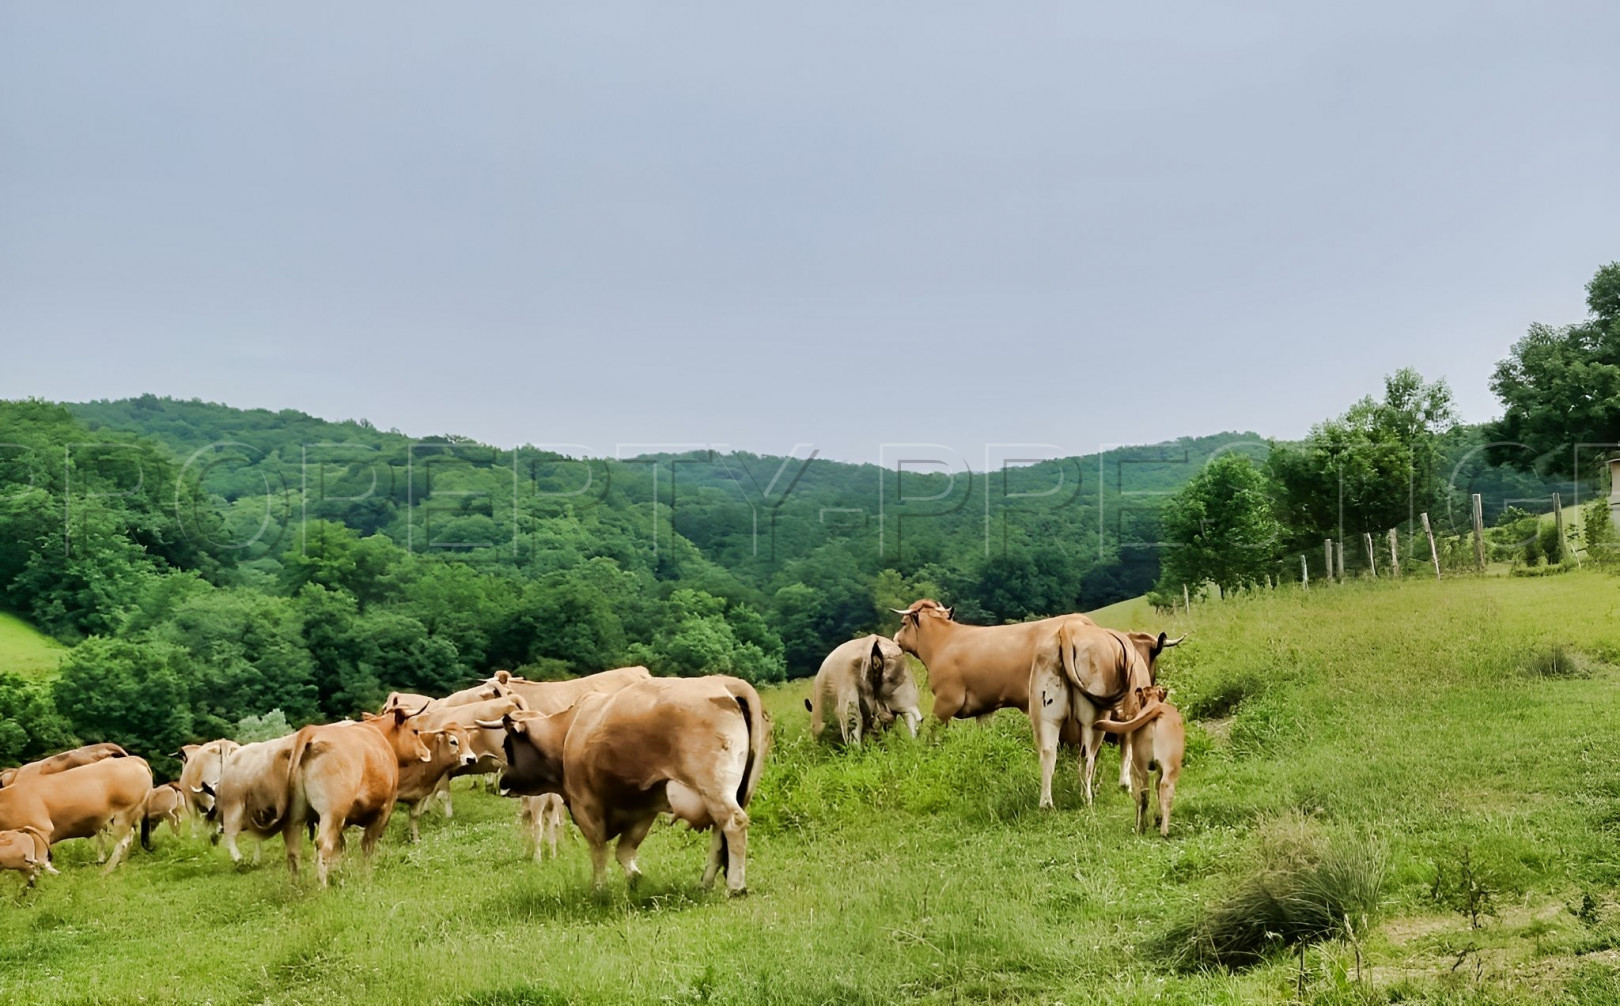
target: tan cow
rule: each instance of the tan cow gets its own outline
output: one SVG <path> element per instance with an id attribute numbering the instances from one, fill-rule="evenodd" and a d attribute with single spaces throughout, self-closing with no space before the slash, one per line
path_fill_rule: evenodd
<path id="1" fill-rule="evenodd" d="M 107 828 L 115 845 L 102 873 L 109 873 L 122 860 L 134 838 L 136 825 L 142 820 L 142 806 L 152 786 L 152 773 L 144 759 L 128 755 L 100 760 L 52 774 L 47 778 L 28 778 L 0 790 L 0 830 L 36 829 L 49 847 L 73 838 L 94 838 Z"/>
<path id="2" fill-rule="evenodd" d="M 153 851 L 150 834 L 161 823 L 167 820 L 172 834 L 179 837 L 181 818 L 185 815 L 187 804 L 184 792 L 179 782 L 169 782 L 153 787 L 149 792 L 143 806 L 143 818 L 141 826 L 141 840 L 143 848 L 148 852 Z"/>
<path id="3" fill-rule="evenodd" d="M 203 744 L 189 744 L 182 747 L 180 753 L 184 762 L 178 783 L 187 805 L 191 837 L 196 838 L 199 819 L 210 824 L 211 839 L 217 842 L 219 834 L 219 816 L 217 812 L 217 796 L 227 757 L 242 746 L 233 740 L 219 739 Z"/>
<path id="4" fill-rule="evenodd" d="M 702 882 L 707 888 L 724 869 L 731 894 L 745 891 L 747 806 L 757 789 L 769 743 L 770 727 L 756 690 L 744 680 L 719 675 L 688 679 L 646 679 L 611 693 L 591 693 L 559 713 L 514 713 L 504 718 L 508 766 L 502 791 L 519 795 L 561 794 L 574 820 L 590 845 L 595 885 L 603 883 L 608 843 L 617 838 L 616 856 L 632 886 L 640 876 L 636 851 L 660 812 L 668 811 L 696 829 L 716 828 Z"/>
<path id="5" fill-rule="evenodd" d="M 111 743 L 99 743 L 79 747 L 33 762 L 27 763 L 0 776 L 0 788 L 19 784 L 35 777 L 54 774 L 109 758 L 127 757 L 127 752 L 121 746 Z"/>
<path id="6" fill-rule="evenodd" d="M 59 872 L 51 865 L 49 844 L 43 833 L 32 825 L 19 829 L 0 831 L 0 870 L 12 870 L 20 872 L 26 877 L 26 888 L 33 888 L 41 872 L 55 874 Z"/>
<path id="7" fill-rule="evenodd" d="M 1117 708 L 1128 718 L 1136 714 L 1134 690 L 1152 685 L 1154 672 L 1151 660 L 1127 633 L 1079 623 L 1063 623 L 1050 632 L 1033 657 L 1029 675 L 1029 712 L 1041 766 L 1040 807 L 1052 807 L 1051 784 L 1059 743 L 1079 743 L 1082 750 L 1081 783 L 1088 805 L 1093 802 L 1095 769 L 1100 737 L 1093 727 L 1100 714 Z M 1126 749 L 1121 755 L 1128 763 L 1133 755 Z"/>
<path id="8" fill-rule="evenodd" d="M 362 855 L 369 858 L 388 824 L 397 795 L 400 764 L 433 759 L 409 710 L 397 708 L 387 715 L 365 717 L 362 722 L 308 726 L 296 733 L 286 778 L 287 808 L 280 822 L 290 873 L 298 876 L 301 845 L 298 832 L 310 821 L 316 824 L 316 871 L 319 884 L 324 888 L 343 851 L 343 829 L 352 826 L 363 827 Z"/>
<path id="9" fill-rule="evenodd" d="M 614 692 L 632 683 L 648 680 L 652 675 L 644 666 L 628 666 L 604 671 L 569 680 L 535 682 L 513 676 L 507 671 L 499 671 L 486 683 L 501 684 L 523 698 L 530 710 L 549 714 L 567 709 L 586 694 Z"/>
<path id="10" fill-rule="evenodd" d="M 1168 836 L 1171 812 L 1185 750 L 1184 720 L 1178 710 L 1168 702 L 1166 689 L 1162 686 L 1136 689 L 1137 704 L 1142 708 L 1134 718 L 1123 722 L 1100 720 L 1093 724 L 1100 730 L 1132 737 L 1131 790 L 1137 808 L 1136 831 L 1140 834 L 1145 829 L 1151 768 L 1158 765 L 1157 812 L 1161 836 Z"/>
<path id="11" fill-rule="evenodd" d="M 419 728 L 425 731 L 453 725 L 463 728 L 474 759 L 473 763 L 458 767 L 440 778 L 431 803 L 436 802 L 446 818 L 454 816 L 449 785 L 450 778 L 474 775 L 485 776 L 491 793 L 495 791 L 495 785 L 506 764 L 503 751 L 504 731 L 482 729 L 477 724 L 481 721 L 495 721 L 510 712 L 528 709 L 522 697 L 514 693 L 503 697 L 480 702 L 446 707 L 432 708 L 421 714 Z"/>
<path id="12" fill-rule="evenodd" d="M 287 787 L 288 767 L 296 734 L 289 734 L 280 738 L 243 745 L 226 755 L 217 792 L 216 811 L 225 845 L 233 861 L 239 865 L 243 859 L 237 844 L 237 837 L 244 833 L 258 840 L 253 862 L 261 861 L 263 840 L 279 833 L 281 819 L 285 815 L 288 801 Z"/>
<path id="13" fill-rule="evenodd" d="M 921 719 L 918 703 L 918 692 L 904 651 L 893 641 L 882 636 L 871 635 L 844 642 L 828 654 L 815 677 L 810 698 L 804 702 L 811 715 L 811 732 L 819 739 L 824 731 L 826 711 L 830 710 L 845 743 L 859 744 L 863 734 L 898 717 L 903 718 L 914 737 Z"/>
<path id="14" fill-rule="evenodd" d="M 1030 669 L 1037 648 L 1048 640 L 1057 626 L 1070 624 L 1086 626 L 1095 625 L 1086 615 L 1074 614 L 1028 622 L 995 626 L 975 626 L 954 622 L 951 609 L 926 598 L 898 611 L 903 621 L 893 640 L 905 651 L 916 656 L 926 665 L 934 698 L 933 715 L 941 722 L 954 718 L 981 717 L 1005 707 L 1027 712 Z"/>
<path id="15" fill-rule="evenodd" d="M 512 690 L 494 678 L 474 686 L 460 690 L 440 698 L 433 698 L 413 693 L 391 692 L 380 712 L 387 713 L 396 708 L 405 708 L 421 711 L 482 702 L 503 697 L 512 694 Z"/>
<path id="16" fill-rule="evenodd" d="M 519 823 L 524 832 L 526 846 L 535 863 L 543 862 L 547 848 L 553 860 L 558 856 L 558 842 L 565 825 L 566 807 L 561 796 L 555 792 L 540 795 L 519 797 Z"/>
<path id="17" fill-rule="evenodd" d="M 448 779 L 453 770 L 473 767 L 478 760 L 469 741 L 468 730 L 453 722 L 429 729 L 424 724 L 419 733 L 431 756 L 427 761 L 410 761 L 400 763 L 395 801 L 408 808 L 409 838 L 413 843 L 419 840 L 419 820 L 430 800 Z"/>

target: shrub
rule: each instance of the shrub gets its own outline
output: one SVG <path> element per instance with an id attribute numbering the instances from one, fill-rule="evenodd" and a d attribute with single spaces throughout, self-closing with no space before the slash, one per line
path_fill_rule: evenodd
<path id="1" fill-rule="evenodd" d="M 1210 966 L 1245 967 L 1258 963 L 1275 950 L 1366 930 L 1378 913 L 1387 874 L 1387 850 L 1364 837 L 1327 840 L 1314 833 L 1305 819 L 1294 817 L 1262 829 L 1261 842 L 1244 876 L 1225 894 L 1200 907 L 1167 930 L 1149 949 L 1181 970 L 1194 970 Z"/>
<path id="2" fill-rule="evenodd" d="M 1591 662 L 1583 653 L 1562 643 L 1555 643 L 1532 651 L 1526 659 L 1524 667 L 1527 674 L 1543 678 L 1583 678 L 1591 676 Z"/>
<path id="3" fill-rule="evenodd" d="M 1435 878 L 1431 884 L 1431 898 L 1437 903 L 1467 917 L 1472 929 L 1479 929 L 1481 915 L 1494 915 L 1495 886 L 1488 871 L 1476 863 L 1470 849 L 1464 845 L 1454 863 L 1435 862 Z"/>

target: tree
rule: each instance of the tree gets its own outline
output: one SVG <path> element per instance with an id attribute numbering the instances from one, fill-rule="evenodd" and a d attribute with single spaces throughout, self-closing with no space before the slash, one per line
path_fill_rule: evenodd
<path id="1" fill-rule="evenodd" d="M 165 643 L 91 637 L 76 647 L 65 660 L 53 689 L 55 704 L 85 742 L 113 742 L 152 761 L 156 770 L 174 772 L 179 764 L 168 755 L 191 738 L 193 722 L 186 682 L 192 671 L 190 655 L 180 647 Z"/>
<path id="2" fill-rule="evenodd" d="M 1268 479 L 1249 459 L 1232 453 L 1216 457 L 1173 496 L 1164 508 L 1162 523 L 1168 541 L 1175 543 L 1161 560 L 1160 591 L 1178 593 L 1182 584 L 1197 593 L 1207 581 L 1215 583 L 1222 591 L 1252 585 L 1275 572 L 1283 549 L 1283 528 L 1274 515 Z"/>
<path id="3" fill-rule="evenodd" d="M 48 687 L 11 674 L 0 673 L 0 764 L 14 764 L 36 759 L 75 744 L 71 726 L 56 710 Z"/>
<path id="4" fill-rule="evenodd" d="M 1279 489 L 1279 516 L 1291 534 L 1290 544 L 1296 548 L 1348 533 L 1381 532 L 1409 521 L 1417 511 L 1433 511 L 1443 489 L 1438 438 L 1456 425 L 1451 392 L 1444 380 L 1426 383 L 1416 371 L 1407 367 L 1386 378 L 1383 400 L 1364 397 L 1341 416 L 1315 426 L 1300 446 L 1275 445 L 1265 465 Z"/>
<path id="5" fill-rule="evenodd" d="M 1500 442 L 1486 453 L 1491 462 L 1578 478 L 1591 472 L 1576 471 L 1577 462 L 1596 465 L 1620 440 L 1620 261 L 1601 267 L 1587 286 L 1588 320 L 1567 326 L 1532 325 L 1527 335 L 1513 346 L 1509 358 L 1498 363 L 1490 385 L 1504 407 L 1503 417 L 1486 427 L 1490 438 Z M 1576 445 L 1592 445 L 1581 459 L 1576 458 Z"/>

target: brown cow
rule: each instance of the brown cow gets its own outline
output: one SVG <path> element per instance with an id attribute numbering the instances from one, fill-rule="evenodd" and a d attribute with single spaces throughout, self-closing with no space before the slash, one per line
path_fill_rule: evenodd
<path id="1" fill-rule="evenodd" d="M 219 834 L 219 823 L 217 809 L 217 794 L 228 756 L 242 746 L 233 740 L 219 739 L 203 744 L 188 744 L 181 748 L 180 755 L 184 761 L 179 782 L 190 820 L 190 836 L 196 838 L 199 820 L 210 823 L 211 839 L 217 842 Z"/>
<path id="2" fill-rule="evenodd" d="M 286 777 L 287 809 L 280 822 L 290 873 L 298 876 L 300 851 L 299 831 L 312 820 L 316 825 L 316 871 L 319 884 L 324 888 L 343 851 L 343 830 L 350 826 L 363 827 L 362 855 L 369 858 L 387 826 L 397 795 L 400 764 L 413 761 L 428 762 L 432 758 L 410 711 L 399 708 L 384 716 L 366 716 L 362 722 L 307 726 L 296 734 Z"/>
<path id="3" fill-rule="evenodd" d="M 934 696 L 933 715 L 941 722 L 954 718 L 982 717 L 1004 707 L 1027 711 L 1030 669 L 1036 650 L 1060 624 L 1095 625 L 1086 615 L 1076 614 L 1000 626 L 972 626 L 953 621 L 952 610 L 928 598 L 898 611 L 903 621 L 893 640 L 904 650 L 920 658 L 928 669 L 929 684 Z"/>
<path id="4" fill-rule="evenodd" d="M 824 731 L 826 711 L 829 707 L 844 742 L 859 744 L 863 732 L 869 732 L 898 716 L 903 718 L 914 737 L 921 718 L 917 688 L 903 650 L 891 640 L 881 636 L 871 635 L 844 642 L 828 654 L 815 677 L 810 698 L 804 703 L 812 715 L 811 731 L 818 739 Z"/>
<path id="5" fill-rule="evenodd" d="M 296 734 L 289 734 L 280 738 L 243 745 L 226 755 L 217 790 L 216 811 L 225 845 L 233 861 L 240 865 L 242 857 L 237 844 L 238 835 L 246 833 L 258 841 L 253 862 L 260 862 L 263 841 L 279 832 L 279 823 L 286 811 L 288 799 L 286 789 L 289 762 Z"/>
<path id="6" fill-rule="evenodd" d="M 149 792 L 143 806 L 143 818 L 141 830 L 142 847 L 148 852 L 153 851 L 150 834 L 162 821 L 168 821 L 172 834 L 178 837 L 180 830 L 180 822 L 186 811 L 187 803 L 183 789 L 179 782 L 169 782 L 153 787 Z"/>
<path id="7" fill-rule="evenodd" d="M 47 778 L 29 778 L 0 790 L 0 830 L 21 830 L 33 826 L 50 846 L 75 838 L 94 838 L 108 828 L 115 845 L 102 873 L 109 873 L 122 860 L 134 838 L 136 824 L 142 822 L 142 807 L 153 782 L 149 766 L 143 759 L 127 755 L 98 761 L 56 773 Z"/>
<path id="8" fill-rule="evenodd" d="M 0 787 L 16 785 L 38 776 L 54 774 L 109 758 L 128 757 L 127 752 L 121 746 L 111 743 L 99 743 L 79 747 L 9 770 L 4 776 L 0 776 Z"/>
<path id="9" fill-rule="evenodd" d="M 1050 633 L 1035 653 L 1029 673 L 1028 693 L 1037 699 L 1028 705 L 1041 767 L 1040 807 L 1052 807 L 1051 784 L 1059 743 L 1079 741 L 1082 751 L 1082 784 L 1088 806 L 1093 800 L 1095 769 L 1100 738 L 1092 726 L 1099 714 L 1118 707 L 1128 719 L 1136 713 L 1134 689 L 1152 685 L 1154 673 L 1151 660 L 1127 633 L 1075 623 L 1063 623 Z M 1129 763 L 1132 753 L 1123 750 L 1122 757 Z"/>
<path id="10" fill-rule="evenodd" d="M 408 808 L 409 838 L 413 843 L 419 840 L 419 820 L 430 799 L 447 780 L 453 770 L 473 767 L 478 759 L 470 744 L 467 730 L 454 722 L 433 728 L 420 727 L 420 735 L 430 752 L 430 760 L 404 762 L 400 764 L 395 800 Z"/>
<path id="11" fill-rule="evenodd" d="M 43 833 L 33 826 L 26 826 L 21 829 L 0 831 L 0 870 L 13 870 L 25 874 L 27 888 L 33 888 L 41 872 L 58 873 L 50 861 L 50 847 Z"/>
<path id="12" fill-rule="evenodd" d="M 512 694 L 511 690 L 502 683 L 492 679 L 472 687 L 457 691 L 441 698 L 433 698 L 413 693 L 391 692 L 380 712 L 387 713 L 396 708 L 406 708 L 422 711 L 475 703 L 496 699 Z"/>
<path id="13" fill-rule="evenodd" d="M 755 688 L 740 679 L 719 675 L 689 679 L 647 679 L 609 694 L 592 693 L 559 714 L 515 713 L 504 718 L 508 767 L 502 791 L 520 795 L 561 794 L 591 850 L 594 884 L 603 883 L 608 843 L 617 838 L 616 856 L 632 886 L 640 876 L 636 851 L 660 812 L 668 811 L 697 829 L 716 828 L 702 882 L 707 888 L 723 868 L 731 894 L 745 891 L 747 806 L 757 789 L 769 743 L 769 725 Z"/>
<path id="14" fill-rule="evenodd" d="M 548 714 L 565 710 L 586 694 L 613 692 L 633 683 L 649 679 L 651 675 L 647 668 L 642 666 L 628 666 L 604 671 L 569 680 L 535 682 L 513 676 L 507 671 L 499 671 L 486 683 L 501 684 L 523 698 L 530 710 Z"/>

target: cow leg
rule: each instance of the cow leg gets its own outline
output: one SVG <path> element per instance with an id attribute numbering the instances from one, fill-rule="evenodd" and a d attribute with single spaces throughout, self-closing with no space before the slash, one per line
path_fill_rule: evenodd
<path id="1" fill-rule="evenodd" d="M 1052 783 L 1058 752 L 1062 724 L 1068 717 L 1070 702 L 1067 686 L 1054 675 L 1038 668 L 1032 673 L 1029 712 L 1040 768 L 1040 790 L 1038 807 L 1053 808 Z"/>
<path id="2" fill-rule="evenodd" d="M 640 843 L 644 840 L 656 818 L 656 816 L 644 818 L 633 823 L 619 837 L 616 848 L 616 857 L 625 873 L 628 887 L 634 890 L 642 875 L 636 859 Z"/>
<path id="3" fill-rule="evenodd" d="M 443 776 L 439 781 L 427 802 L 437 802 L 444 817 L 448 819 L 453 818 L 453 807 L 449 785 L 449 776 Z"/>
<path id="4" fill-rule="evenodd" d="M 1135 745 L 1131 762 L 1131 785 L 1132 795 L 1136 805 L 1136 834 L 1142 834 L 1146 826 L 1151 778 L 1151 745 L 1144 740 L 1144 743 Z"/>
<path id="5" fill-rule="evenodd" d="M 138 807 L 131 811 L 113 818 L 112 825 L 113 849 L 102 871 L 103 875 L 109 874 L 123 859 L 134 840 L 136 820 L 145 812 Z"/>
<path id="6" fill-rule="evenodd" d="M 1096 764 L 1100 751 L 1103 736 L 1092 725 L 1097 717 L 1097 709 L 1088 701 L 1082 698 L 1075 701 L 1074 710 L 1080 725 L 1082 749 L 1081 781 L 1087 807 L 1094 805 Z"/>
<path id="7" fill-rule="evenodd" d="M 707 864 L 700 885 L 705 889 L 710 889 L 723 866 L 722 858 L 727 847 L 723 831 L 716 826 L 712 834 Z"/>
<path id="8" fill-rule="evenodd" d="M 302 824 L 295 815 L 289 814 L 283 824 L 281 834 L 284 844 L 287 865 L 290 875 L 296 880 L 300 874 L 302 845 Z M 259 861 L 259 856 L 262 852 L 263 840 L 260 839 L 255 855 L 255 866 Z"/>
<path id="9" fill-rule="evenodd" d="M 317 880 L 320 887 L 324 888 L 329 885 L 330 875 L 340 863 L 344 847 L 343 827 L 344 823 L 342 816 L 334 813 L 323 816 L 317 834 L 316 866 Z M 368 838 L 371 830 L 368 826 L 367 833 Z"/>
<path id="10" fill-rule="evenodd" d="M 588 838 L 593 874 L 592 885 L 594 890 L 599 890 L 604 886 L 607 857 L 607 843 Z"/>
<path id="11" fill-rule="evenodd" d="M 738 806 L 728 815 L 718 818 L 721 823 L 728 859 L 726 867 L 728 894 L 734 896 L 746 893 L 746 881 L 745 876 L 747 831 L 749 820 L 746 813 Z"/>
<path id="12" fill-rule="evenodd" d="M 1168 837 L 1170 824 L 1171 810 L 1173 804 L 1178 772 L 1161 765 L 1158 786 L 1158 795 L 1160 822 L 1159 828 L 1161 836 Z"/>
<path id="13" fill-rule="evenodd" d="M 413 804 L 409 805 L 407 809 L 408 815 L 408 841 L 413 844 L 420 842 L 419 819 L 426 810 L 428 801 L 423 800 Z"/>
<path id="14" fill-rule="evenodd" d="M 1120 748 L 1121 759 L 1119 783 L 1120 789 L 1126 792 L 1131 792 L 1131 763 L 1133 759 L 1134 734 L 1128 734 L 1121 737 Z"/>

